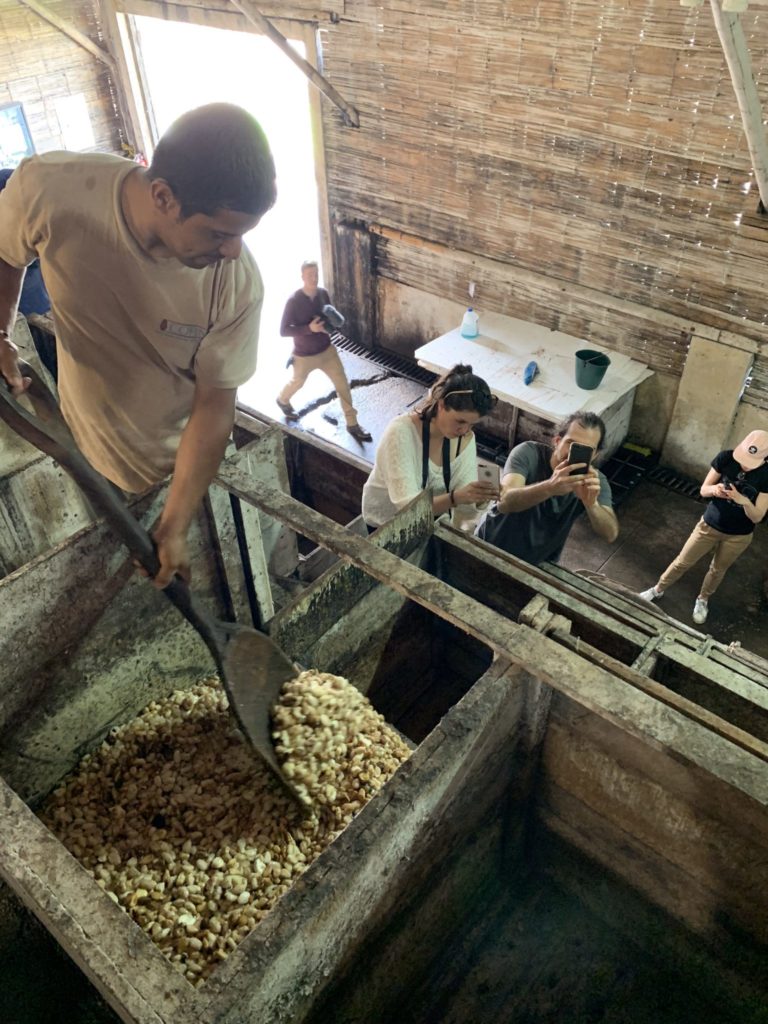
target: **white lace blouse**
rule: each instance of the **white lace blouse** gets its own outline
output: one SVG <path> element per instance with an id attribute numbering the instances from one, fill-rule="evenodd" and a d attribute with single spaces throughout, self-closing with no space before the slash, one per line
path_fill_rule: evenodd
<path id="1" fill-rule="evenodd" d="M 422 440 L 420 424 L 415 423 L 410 414 L 403 414 L 389 423 L 377 448 L 374 467 L 363 489 L 362 512 L 365 522 L 371 526 L 379 526 L 390 519 L 420 493 L 422 477 Z M 471 432 L 462 439 L 459 455 L 450 462 L 450 489 L 455 489 L 477 480 L 477 460 L 475 435 Z M 446 493 L 442 466 L 429 459 L 427 487 L 433 497 Z M 473 510 L 475 506 L 456 506 L 465 510 Z"/>

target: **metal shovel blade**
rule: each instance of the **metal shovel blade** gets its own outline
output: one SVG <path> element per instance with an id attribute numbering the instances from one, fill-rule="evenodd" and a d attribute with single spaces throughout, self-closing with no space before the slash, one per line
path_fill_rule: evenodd
<path id="1" fill-rule="evenodd" d="M 284 684 L 296 676 L 296 667 L 279 647 L 267 636 L 252 629 L 242 627 L 234 630 L 225 646 L 222 667 L 222 680 L 231 708 L 243 732 L 263 759 L 293 793 L 293 789 L 284 775 L 275 754 L 271 732 L 271 710 L 277 701 Z"/>

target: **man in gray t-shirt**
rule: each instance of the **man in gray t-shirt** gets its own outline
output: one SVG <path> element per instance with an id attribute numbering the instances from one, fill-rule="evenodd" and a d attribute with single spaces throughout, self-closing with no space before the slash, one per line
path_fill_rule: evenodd
<path id="1" fill-rule="evenodd" d="M 618 535 L 618 522 L 612 508 L 610 485 L 604 475 L 592 466 L 584 473 L 585 464 L 569 465 L 568 460 L 571 446 L 574 442 L 591 447 L 596 452 L 602 444 L 605 430 L 602 420 L 593 413 L 575 413 L 561 424 L 551 446 L 535 442 L 525 442 L 516 446 L 509 454 L 503 471 L 501 497 L 486 513 L 476 529 L 476 536 L 532 564 L 558 560 L 575 518 L 585 511 L 596 534 L 612 543 Z"/>

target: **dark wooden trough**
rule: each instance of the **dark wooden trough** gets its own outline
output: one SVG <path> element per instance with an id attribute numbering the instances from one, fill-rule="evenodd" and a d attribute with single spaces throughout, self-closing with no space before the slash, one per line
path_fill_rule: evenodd
<path id="1" fill-rule="evenodd" d="M 666 687 L 634 665 L 653 625 L 632 626 L 630 612 L 571 583 L 525 574 L 450 529 L 434 527 L 428 503 L 422 498 L 368 540 L 290 498 L 279 433 L 269 431 L 227 463 L 194 537 L 196 586 L 217 614 L 248 615 L 248 579 L 271 632 L 298 662 L 347 675 L 416 746 L 412 757 L 205 984 L 194 990 L 33 815 L 36 802 L 114 725 L 128 720 L 150 699 L 209 672 L 208 653 L 158 593 L 137 579 L 100 522 L 0 582 L 0 873 L 15 898 L 29 908 L 110 1005 L 101 1019 L 158 1024 L 321 1022 L 636 1021 L 758 1021 L 766 988 L 764 952 L 768 930 L 768 777 L 761 694 L 712 678 L 705 704 Z M 289 600 L 269 582 L 270 546 L 276 532 L 309 538 L 341 559 Z M 253 573 L 243 572 L 228 492 L 240 497 Z M 6 897 L 4 934 L 10 956 L 17 907 Z"/>

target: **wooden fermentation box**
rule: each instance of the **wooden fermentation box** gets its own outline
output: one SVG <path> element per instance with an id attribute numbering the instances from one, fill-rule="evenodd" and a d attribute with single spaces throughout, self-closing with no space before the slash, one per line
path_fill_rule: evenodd
<path id="1" fill-rule="evenodd" d="M 259 538 L 274 522 L 329 549 L 341 560 L 285 603 L 269 618 L 269 631 L 297 662 L 348 676 L 416 746 L 412 757 L 205 984 L 194 990 L 41 824 L 31 809 L 113 726 L 131 719 L 148 701 L 209 673 L 208 652 L 163 597 L 139 579 L 100 521 L 0 582 L 0 874 L 127 1024 L 277 1024 L 455 1020 L 475 1024 L 476 1009 L 449 1005 L 452 966 L 483 971 L 483 922 L 523 898 L 520 881 L 544 866 L 557 886 L 573 888 L 590 919 L 610 906 L 612 929 L 630 929 L 626 957 L 658 954 L 659 921 L 686 993 L 708 983 L 746 1015 L 751 999 L 760 997 L 768 918 L 768 839 L 764 693 L 756 681 L 763 671 L 702 648 L 700 635 L 681 630 L 585 583 L 531 570 L 433 522 L 428 501 L 419 499 L 368 540 L 290 498 L 278 431 L 269 431 L 227 463 L 193 539 L 195 587 L 218 615 L 247 613 L 227 490 L 261 511 L 250 520 L 253 568 L 263 600 L 266 562 Z M 530 957 L 525 942 L 506 961 L 510 972 Z M 527 1019 L 507 1000 L 505 1020 Z M 162 495 L 141 512 L 151 522 Z M 444 999 L 440 1017 L 430 998 Z"/>

